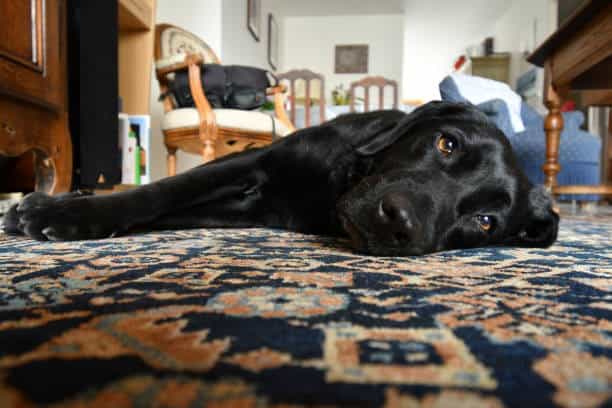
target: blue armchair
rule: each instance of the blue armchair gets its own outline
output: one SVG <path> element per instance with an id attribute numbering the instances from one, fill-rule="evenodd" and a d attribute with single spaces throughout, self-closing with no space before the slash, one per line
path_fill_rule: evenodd
<path id="1" fill-rule="evenodd" d="M 543 127 L 543 118 L 532 108 L 527 103 L 522 103 L 520 115 L 525 127 L 525 131 L 514 133 L 510 120 L 510 115 L 506 103 L 499 99 L 494 99 L 477 105 L 504 133 L 508 138 L 515 151 L 519 163 L 530 180 L 535 184 L 544 184 L 544 174 L 541 168 L 545 160 L 546 142 L 545 133 Z M 563 113 L 564 127 L 560 140 L 559 159 L 561 170 L 557 178 L 559 184 L 574 184 L 595 185 L 600 183 L 601 140 L 597 137 L 580 129 L 584 121 L 583 112 L 575 111 Z M 440 92 L 443 100 L 459 102 L 471 102 L 460 94 L 459 90 L 453 78 L 448 76 L 439 85 Z M 559 200 L 572 200 L 595 201 L 599 199 L 599 195 L 560 195 Z"/>

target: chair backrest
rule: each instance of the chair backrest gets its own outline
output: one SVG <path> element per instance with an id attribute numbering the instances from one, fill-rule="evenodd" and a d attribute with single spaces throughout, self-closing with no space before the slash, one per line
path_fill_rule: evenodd
<path id="1" fill-rule="evenodd" d="M 370 88 L 374 87 L 378 87 L 379 91 L 379 104 L 378 109 L 384 109 L 384 89 L 388 86 L 393 89 L 393 109 L 398 109 L 398 86 L 397 81 L 388 79 L 381 76 L 369 76 L 350 84 L 350 111 L 355 112 L 356 89 L 360 87 L 364 88 L 364 111 L 367 112 L 370 110 Z"/>
<path id="2" fill-rule="evenodd" d="M 180 54 L 199 54 L 203 56 L 205 63 L 220 63 L 220 60 L 213 50 L 201 39 L 194 34 L 181 28 L 168 24 L 156 24 L 155 51 L 155 57 L 156 61 L 168 59 Z"/>
<path id="3" fill-rule="evenodd" d="M 205 63 L 220 63 L 220 60 L 213 50 L 201 39 L 194 34 L 181 28 L 168 24 L 156 24 L 154 55 L 156 67 L 158 69 L 170 66 L 173 64 L 183 62 L 186 54 L 198 54 L 202 56 Z M 167 93 L 168 87 L 168 75 L 157 75 L 161 94 Z M 174 98 L 169 95 L 163 99 L 164 109 L 167 112 L 176 108 Z"/>
<path id="4" fill-rule="evenodd" d="M 323 123 L 325 120 L 325 80 L 323 75 L 311 71 L 307 69 L 297 69 L 281 73 L 276 75 L 279 81 L 289 81 L 290 99 L 290 120 L 297 128 L 296 119 L 296 81 L 304 81 L 304 91 L 305 95 L 304 102 L 305 115 L 304 126 L 308 127 L 312 125 L 311 117 L 312 93 L 312 81 L 319 81 L 319 95 L 318 99 L 319 111 L 319 123 Z"/>

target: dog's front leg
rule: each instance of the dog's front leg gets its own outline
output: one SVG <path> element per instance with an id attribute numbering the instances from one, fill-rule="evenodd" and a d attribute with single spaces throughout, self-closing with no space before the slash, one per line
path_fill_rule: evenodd
<path id="1" fill-rule="evenodd" d="M 261 173 L 257 169 L 259 159 L 266 151 L 262 149 L 243 153 L 230 158 L 198 167 L 176 176 L 167 178 L 129 191 L 105 195 L 92 196 L 75 193 L 53 196 L 38 192 L 30 194 L 9 211 L 4 221 L 4 230 L 10 233 L 23 233 L 37 240 L 73 240 L 109 237 L 137 226 L 146 229 L 147 224 L 167 214 L 176 213 L 188 208 L 221 200 L 228 196 L 234 196 L 242 189 L 249 189 L 249 183 L 260 183 Z"/>

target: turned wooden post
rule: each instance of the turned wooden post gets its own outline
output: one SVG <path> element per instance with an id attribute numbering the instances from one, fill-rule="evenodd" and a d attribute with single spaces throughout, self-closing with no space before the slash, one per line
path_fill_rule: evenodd
<path id="1" fill-rule="evenodd" d="M 175 147 L 170 147 L 166 146 L 167 150 L 167 166 L 168 176 L 172 176 L 176 175 L 176 165 L 177 167 L 176 154 L 177 148 Z"/>
<path id="2" fill-rule="evenodd" d="M 205 96 L 203 85 L 201 81 L 201 70 L 199 65 L 202 61 L 201 56 L 194 54 L 186 56 L 185 60 L 188 64 L 188 71 L 190 90 L 197 110 L 200 118 L 199 129 L 199 138 L 203 145 L 202 152 L 203 163 L 210 162 L 216 158 L 216 143 L 218 136 L 218 132 L 215 115 L 210 104 Z"/>
<path id="3" fill-rule="evenodd" d="M 545 175 L 545 186 L 550 192 L 557 184 L 557 175 L 561 168 L 559 164 L 559 152 L 560 138 L 564 125 L 563 117 L 560 110 L 562 101 L 561 97 L 552 83 L 550 72 L 550 65 L 546 63 L 545 74 L 545 89 L 544 102 L 549 111 L 544 122 L 544 128 L 546 135 L 546 159 L 542 168 Z"/>
<path id="4" fill-rule="evenodd" d="M 296 79 L 291 77 L 290 82 L 290 112 L 291 120 L 294 125 L 296 124 L 296 100 L 295 87 L 295 83 Z"/>
<path id="5" fill-rule="evenodd" d="M 549 112 L 545 119 L 544 126 L 546 134 L 546 161 L 542 168 L 545 174 L 545 186 L 550 190 L 557 185 L 557 175 L 561 168 L 558 161 L 560 137 L 564 125 L 563 121 L 563 117 L 560 111 L 560 100 L 549 100 L 545 102 Z"/>
<path id="6" fill-rule="evenodd" d="M 202 150 L 202 153 L 203 163 L 207 163 L 215 159 L 216 152 L 215 149 L 215 144 L 216 144 L 214 140 L 206 139 L 202 141 L 204 146 Z"/>

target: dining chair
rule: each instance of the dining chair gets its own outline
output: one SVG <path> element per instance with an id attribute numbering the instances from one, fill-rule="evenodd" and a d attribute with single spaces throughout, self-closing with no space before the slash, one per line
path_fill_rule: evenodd
<path id="1" fill-rule="evenodd" d="M 296 126 L 296 103 L 303 101 L 305 115 L 304 126 L 309 127 L 313 124 L 312 119 L 312 106 L 316 103 L 319 107 L 319 123 L 323 123 L 326 119 L 325 110 L 325 81 L 324 76 L 307 69 L 296 69 L 275 75 L 280 82 L 285 81 L 289 82 L 290 118 L 291 122 Z M 299 92 L 295 90 L 299 84 L 298 80 L 303 82 L 304 99 L 298 97 Z M 318 82 L 318 99 L 311 96 L 313 92 L 313 87 L 314 82 Z"/>
<path id="2" fill-rule="evenodd" d="M 165 95 L 162 100 L 165 111 L 161 126 L 167 151 L 167 170 L 169 176 L 176 175 L 176 150 L 182 150 L 189 153 L 201 155 L 204 163 L 225 155 L 247 149 L 264 146 L 272 142 L 274 138 L 287 136 L 295 130 L 284 109 L 283 93 L 287 89 L 279 85 L 267 89 L 267 95 L 274 98 L 274 116 L 262 112 L 231 109 L 213 109 L 206 97 L 201 80 L 201 63 L 221 63 L 213 50 L 199 37 L 181 28 L 168 24 L 157 24 L 155 36 L 155 46 L 156 74 L 160 89 L 160 94 Z M 188 69 L 190 90 L 195 102 L 195 108 L 179 108 L 172 94 L 168 90 L 176 72 Z"/>
<path id="3" fill-rule="evenodd" d="M 393 102 L 392 109 L 398 109 L 398 86 L 397 81 L 388 79 L 381 76 L 367 76 L 358 81 L 352 82 L 350 86 L 350 111 L 355 113 L 356 92 L 357 88 L 364 88 L 364 111 L 367 112 L 370 110 L 370 88 L 378 88 L 379 102 L 378 109 L 385 109 L 385 104 L 384 91 L 386 87 L 391 87 L 393 91 Z"/>

